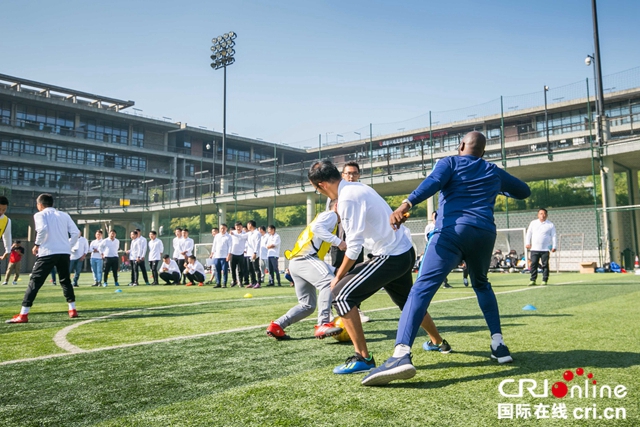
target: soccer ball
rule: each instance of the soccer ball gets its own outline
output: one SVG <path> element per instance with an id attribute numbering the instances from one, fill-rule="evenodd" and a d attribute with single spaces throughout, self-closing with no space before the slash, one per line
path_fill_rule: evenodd
<path id="1" fill-rule="evenodd" d="M 351 341 L 351 339 L 345 327 L 341 317 L 340 318 L 339 316 L 334 318 L 333 322 L 336 327 L 340 327 L 344 330 L 339 334 L 332 337 L 340 342 L 347 342 Z"/>

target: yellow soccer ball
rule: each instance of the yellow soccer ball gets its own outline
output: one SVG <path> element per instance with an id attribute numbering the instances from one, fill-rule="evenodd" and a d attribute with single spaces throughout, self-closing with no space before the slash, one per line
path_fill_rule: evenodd
<path id="1" fill-rule="evenodd" d="M 343 328 L 343 330 L 340 334 L 333 336 L 333 338 L 340 342 L 348 342 L 352 341 L 345 327 L 341 317 L 340 318 L 339 316 L 334 318 L 333 322 L 335 326 Z"/>

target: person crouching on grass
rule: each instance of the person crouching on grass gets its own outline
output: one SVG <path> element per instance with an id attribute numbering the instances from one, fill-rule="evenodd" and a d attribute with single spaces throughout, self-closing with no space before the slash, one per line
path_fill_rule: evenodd
<path id="1" fill-rule="evenodd" d="M 16 315 L 5 323 L 27 323 L 30 309 L 40 289 L 53 268 L 57 268 L 63 293 L 68 304 L 68 313 L 70 318 L 78 317 L 75 302 L 74 290 L 70 280 L 69 261 L 72 246 L 77 242 L 80 232 L 67 213 L 59 211 L 53 207 L 54 201 L 52 194 L 43 193 L 36 200 L 37 212 L 34 217 L 36 236 L 32 252 L 37 258 L 33 267 L 28 287 L 25 293 L 20 313 Z"/>
<path id="2" fill-rule="evenodd" d="M 204 286 L 205 276 L 206 273 L 203 265 L 196 259 L 195 255 L 189 255 L 187 258 L 187 263 L 184 270 L 184 275 L 188 281 L 185 286 L 192 286 L 196 283 L 198 283 L 198 286 Z"/>

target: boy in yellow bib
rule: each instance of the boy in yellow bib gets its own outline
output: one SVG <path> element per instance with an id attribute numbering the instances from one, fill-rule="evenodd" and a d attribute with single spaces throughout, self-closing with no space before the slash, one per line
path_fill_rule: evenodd
<path id="1" fill-rule="evenodd" d="M 330 210 L 320 213 L 300 235 L 293 249 L 285 252 L 285 256 L 290 260 L 289 269 L 294 282 L 298 303 L 284 315 L 269 325 L 266 334 L 278 340 L 289 339 L 283 329 L 294 323 L 298 322 L 312 314 L 318 304 L 318 322 L 315 328 L 315 337 L 319 339 L 340 334 L 343 330 L 330 322 L 331 308 L 331 294 L 330 283 L 334 277 L 333 268 L 323 261 L 324 257 L 332 245 L 346 251 L 346 243 L 334 234 L 339 220 L 336 210 L 336 201 L 331 201 Z"/>

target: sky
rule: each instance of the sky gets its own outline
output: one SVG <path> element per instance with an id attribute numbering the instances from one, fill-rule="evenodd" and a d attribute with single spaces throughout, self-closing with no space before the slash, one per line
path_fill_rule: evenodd
<path id="1" fill-rule="evenodd" d="M 223 101 L 223 71 L 210 68 L 211 38 L 232 31 L 237 32 L 235 63 L 227 68 L 227 133 L 298 146 L 317 145 L 318 135 L 332 143 L 356 138 L 356 132 L 367 135 L 370 122 L 375 129 L 402 129 L 415 123 L 407 120 L 436 111 L 454 110 L 485 103 L 500 97 L 541 92 L 544 84 L 553 88 L 593 78 L 593 69 L 583 63 L 586 56 L 594 51 L 591 0 L 381 1 L 289 1 L 217 1 L 111 0 L 107 2 L 66 0 L 57 1 L 3 0 L 0 16 L 0 73 L 135 102 L 136 113 L 222 131 Z M 598 10 L 602 71 L 604 76 L 640 66 L 640 0 L 600 0 Z"/>

